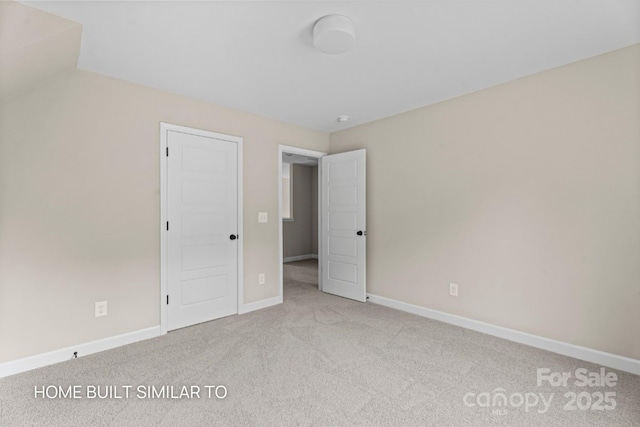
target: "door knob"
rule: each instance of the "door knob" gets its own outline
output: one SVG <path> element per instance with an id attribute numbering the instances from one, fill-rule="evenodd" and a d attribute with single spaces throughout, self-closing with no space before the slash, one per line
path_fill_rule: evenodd
<path id="1" fill-rule="evenodd" d="M 235 240 L 237 239 L 237 235 L 233 234 L 231 234 L 230 237 L 231 240 Z"/>
<path id="2" fill-rule="evenodd" d="M 361 231 L 357 231 L 357 235 L 360 236 L 366 235 L 366 232 Z"/>

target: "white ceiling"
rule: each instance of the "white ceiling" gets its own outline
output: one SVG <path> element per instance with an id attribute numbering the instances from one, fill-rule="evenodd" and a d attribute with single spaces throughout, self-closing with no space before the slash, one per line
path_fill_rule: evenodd
<path id="1" fill-rule="evenodd" d="M 403 2 L 399 1 L 344 2 L 340 1 L 224 2 L 24 2 L 83 24 L 84 29 L 79 68 L 327 132 L 331 132 L 427 105 L 640 42 L 640 0 L 436 0 Z M 316 20 L 328 14 L 345 14 L 353 20 L 357 35 L 355 49 L 343 55 L 327 55 L 313 48 L 311 37 L 312 27 Z M 341 115 L 351 116 L 350 122 L 337 123 L 336 118 Z"/>

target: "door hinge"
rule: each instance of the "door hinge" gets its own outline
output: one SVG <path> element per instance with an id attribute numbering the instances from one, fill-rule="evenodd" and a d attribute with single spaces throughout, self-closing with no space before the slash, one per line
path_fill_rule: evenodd
<path id="1" fill-rule="evenodd" d="M 166 229 L 168 232 L 169 228 L 169 223 L 167 220 L 166 225 Z"/>
<path id="2" fill-rule="evenodd" d="M 168 158 L 169 154 L 169 149 L 170 148 L 166 147 L 166 155 Z"/>
<path id="3" fill-rule="evenodd" d="M 169 302 L 169 295 L 167 295 L 166 299 L 166 303 L 168 306 Z"/>

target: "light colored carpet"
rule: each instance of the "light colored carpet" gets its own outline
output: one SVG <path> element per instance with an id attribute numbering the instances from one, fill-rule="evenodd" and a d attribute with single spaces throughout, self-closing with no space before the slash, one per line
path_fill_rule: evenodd
<path id="1" fill-rule="evenodd" d="M 364 304 L 320 293 L 317 289 L 316 265 L 310 260 L 285 265 L 285 304 L 240 316 L 234 316 L 176 331 L 161 337 L 14 376 L 0 379 L 0 426 L 94 426 L 315 425 L 454 425 L 510 425 L 569 426 L 640 425 L 640 377 L 619 372 L 616 387 L 575 387 L 554 387 L 536 385 L 536 368 L 549 368 L 553 371 L 572 372 L 581 367 L 597 372 L 598 366 L 368 303 Z M 34 399 L 35 385 L 78 386 L 134 386 L 130 399 Z M 135 396 L 136 386 L 187 385 L 221 385 L 229 390 L 226 399 L 141 399 Z M 467 393 L 475 393 L 468 401 L 474 403 L 480 394 L 501 388 L 510 397 L 518 393 L 555 394 L 548 412 L 538 413 L 542 403 L 526 411 L 524 406 L 468 407 L 462 400 Z M 615 392 L 616 410 L 563 410 L 567 392 Z"/>

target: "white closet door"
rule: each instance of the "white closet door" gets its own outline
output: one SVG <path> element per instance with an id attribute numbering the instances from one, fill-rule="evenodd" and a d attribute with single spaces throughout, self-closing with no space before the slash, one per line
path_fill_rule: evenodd
<path id="1" fill-rule="evenodd" d="M 168 155 L 167 171 L 168 183 L 168 330 L 180 328 L 237 313 L 237 271 L 238 261 L 237 218 L 237 144 L 219 139 L 170 130 L 167 135 Z"/>

